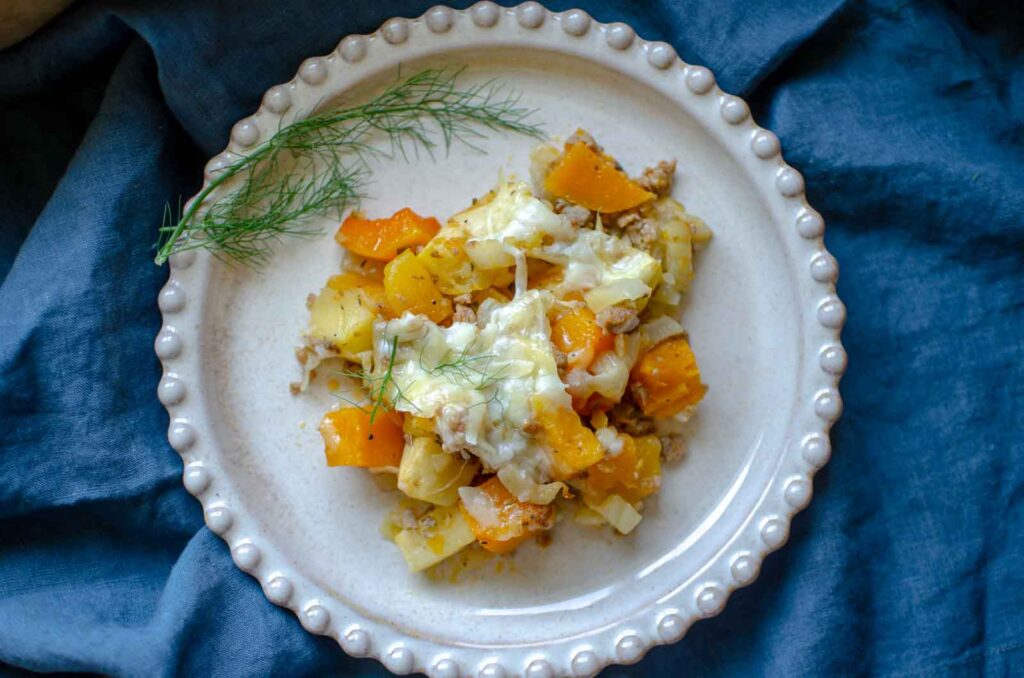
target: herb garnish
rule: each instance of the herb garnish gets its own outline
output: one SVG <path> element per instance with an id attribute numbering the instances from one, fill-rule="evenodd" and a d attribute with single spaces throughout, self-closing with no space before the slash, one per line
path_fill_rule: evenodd
<path id="1" fill-rule="evenodd" d="M 393 381 L 393 372 L 398 346 L 398 336 L 392 338 L 387 367 L 382 376 L 376 376 L 363 370 L 342 370 L 341 374 L 350 378 L 362 381 L 367 384 L 369 391 L 369 396 L 372 403 L 369 420 L 371 425 L 380 410 L 389 406 L 389 399 L 387 390 L 390 385 L 396 392 L 395 403 L 404 399 L 414 407 L 416 405 L 406 399 L 403 393 Z M 344 401 L 361 410 L 366 411 L 364 406 L 345 397 L 338 396 Z"/>
<path id="2" fill-rule="evenodd" d="M 424 70 L 397 82 L 366 104 L 318 113 L 280 128 L 276 133 L 249 153 L 217 172 L 175 223 L 167 208 L 154 261 L 161 265 L 175 252 L 205 248 L 217 256 L 257 267 L 266 263 L 270 255 L 269 244 L 286 236 L 310 237 L 320 232 L 306 217 L 335 212 L 339 219 L 346 208 L 358 204 L 370 174 L 368 159 L 373 156 L 408 158 L 408 151 L 423 149 L 430 154 L 439 146 L 434 134 L 439 131 L 446 152 L 456 140 L 475 148 L 473 141 L 484 137 L 484 130 L 505 130 L 540 138 L 542 129 L 526 120 L 534 111 L 519 106 L 519 95 L 494 81 L 459 89 L 456 82 L 463 69 L 440 68 Z M 381 135 L 391 148 L 387 152 L 374 145 Z M 220 188 L 230 192 L 223 196 L 214 194 Z"/>
<path id="3" fill-rule="evenodd" d="M 435 366 L 429 367 L 424 364 L 422 349 L 419 359 L 420 368 L 434 376 L 445 376 L 452 384 L 457 384 L 456 378 L 469 383 L 476 389 L 481 391 L 503 379 L 502 373 L 504 369 L 494 372 L 489 371 L 491 363 L 497 356 L 492 353 L 486 353 L 473 355 L 471 352 L 477 342 L 473 341 L 462 348 L 458 354 L 453 354 L 450 349 Z M 475 382 L 474 375 L 479 378 Z"/>
<path id="4" fill-rule="evenodd" d="M 380 408 L 386 405 L 385 400 L 387 387 L 392 381 L 394 365 L 398 346 L 398 336 L 392 338 L 391 347 L 387 367 L 381 380 L 379 388 L 374 394 L 371 390 L 371 395 L 373 399 L 373 406 L 370 415 L 370 423 L 372 424 Z"/>
<path id="5" fill-rule="evenodd" d="M 504 379 L 504 368 L 494 371 L 488 369 L 496 356 L 492 353 L 473 355 L 470 352 L 476 342 L 466 345 L 457 355 L 449 350 L 437 364 L 432 367 L 425 365 L 422 349 L 419 358 L 419 368 L 434 376 L 443 376 L 457 386 L 459 379 L 468 383 L 477 390 L 482 391 Z M 368 389 L 368 403 L 364 405 L 340 394 L 340 399 L 350 405 L 370 414 L 371 425 L 381 409 L 389 409 L 404 401 L 417 412 L 420 408 L 405 396 L 404 392 L 395 381 L 393 376 L 398 346 L 397 336 L 391 339 L 387 364 L 383 374 L 376 375 L 361 369 L 338 371 L 342 375 L 363 382 Z M 477 404 L 501 403 L 496 390 L 488 399 Z"/>

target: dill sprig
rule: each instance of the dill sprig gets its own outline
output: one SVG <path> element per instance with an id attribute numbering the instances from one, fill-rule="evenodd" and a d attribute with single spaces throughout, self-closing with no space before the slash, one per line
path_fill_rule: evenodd
<path id="1" fill-rule="evenodd" d="M 371 405 L 370 414 L 370 424 L 374 422 L 379 411 L 404 400 L 417 410 L 415 404 L 408 400 L 393 379 L 393 373 L 398 346 L 398 338 L 393 336 L 387 365 L 382 375 L 374 375 L 363 370 L 341 370 L 342 375 L 364 382 L 369 390 L 369 397 Z M 342 396 L 338 396 L 344 401 L 366 412 L 366 408 L 362 405 Z M 389 387 L 394 389 L 395 393 L 392 397 L 388 391 Z"/>
<path id="2" fill-rule="evenodd" d="M 477 354 L 471 354 L 475 341 L 463 347 L 458 354 L 454 354 L 450 351 L 432 368 L 424 364 L 422 349 L 419 358 L 419 364 L 421 369 L 435 376 L 443 376 L 453 383 L 457 383 L 456 377 L 473 385 L 478 390 L 482 390 L 502 380 L 503 376 L 500 372 L 491 372 L 489 368 L 496 355 L 491 353 Z"/>
<path id="3" fill-rule="evenodd" d="M 485 131 L 509 131 L 540 138 L 541 128 L 527 120 L 535 111 L 519 106 L 520 95 L 493 80 L 465 88 L 457 87 L 457 79 L 464 69 L 444 67 L 424 70 L 393 84 L 366 104 L 322 112 L 282 127 L 261 145 L 217 172 L 175 222 L 169 208 L 165 211 L 155 263 L 162 264 L 175 252 L 205 248 L 217 256 L 257 267 L 267 262 L 270 244 L 286 236 L 310 237 L 321 232 L 307 218 L 334 212 L 339 219 L 347 208 L 358 204 L 371 172 L 368 160 L 373 156 L 408 158 L 422 149 L 432 156 L 440 141 L 446 151 L 457 141 L 478 149 L 475 141 L 485 137 Z"/>
<path id="4" fill-rule="evenodd" d="M 368 391 L 368 398 L 363 402 L 357 402 L 343 395 L 336 395 L 340 400 L 369 414 L 371 424 L 382 409 L 392 408 L 403 402 L 417 412 L 421 409 L 406 396 L 402 388 L 394 379 L 394 370 L 398 347 L 398 337 L 392 337 L 387 362 L 382 374 L 375 374 L 362 369 L 341 369 L 338 374 L 362 382 Z M 435 366 L 425 365 L 422 348 L 419 357 L 419 366 L 426 373 L 447 378 L 451 383 L 458 385 L 460 379 L 480 392 L 504 379 L 502 370 L 494 371 L 489 370 L 494 354 L 471 355 L 473 344 L 469 344 L 456 354 L 450 350 Z M 496 401 L 504 407 L 495 390 L 488 399 L 477 404 L 486 405 Z"/>
<path id="5" fill-rule="evenodd" d="M 371 393 L 373 404 L 370 415 L 370 423 L 372 424 L 379 410 L 386 405 L 385 399 L 387 394 L 387 388 L 392 383 L 393 371 L 398 345 L 398 336 L 392 338 L 391 347 L 387 367 L 380 381 L 380 386 L 375 393 Z"/>

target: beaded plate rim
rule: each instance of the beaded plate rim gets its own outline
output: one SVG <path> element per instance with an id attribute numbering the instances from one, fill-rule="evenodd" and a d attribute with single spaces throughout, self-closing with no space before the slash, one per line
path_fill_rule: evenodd
<path id="1" fill-rule="evenodd" d="M 668 43 L 642 40 L 627 23 L 598 23 L 580 8 L 553 13 L 535 1 L 508 8 L 482 1 L 464 11 L 437 5 L 416 19 L 391 18 L 372 34 L 346 36 L 331 54 L 305 59 L 292 81 L 268 89 L 257 112 L 233 125 L 228 148 L 207 164 L 206 177 L 260 140 L 260 121 L 279 120 L 293 107 L 293 94 L 315 89 L 327 80 L 330 69 L 354 66 L 378 50 L 399 49 L 408 42 L 459 32 L 483 46 L 507 43 L 522 31 L 542 32 L 553 48 L 587 58 L 594 50 L 643 55 L 642 65 L 631 64 L 629 74 L 644 83 L 644 69 L 673 75 L 682 96 L 712 98 L 718 101 L 718 115 L 704 123 L 745 130 L 743 148 L 733 149 L 749 163 L 769 163 L 775 184 L 765 191 L 778 209 L 791 215 L 793 232 L 814 248 L 806 262 L 817 328 L 810 336 L 805 327 L 802 338 L 816 343 L 816 364 L 809 401 L 797 407 L 805 411 L 804 426 L 784 452 L 771 482 L 754 511 L 724 549 L 707 564 L 697 582 L 678 589 L 666 599 L 632 617 L 579 636 L 530 647 L 458 647 L 420 637 L 410 637 L 389 626 L 365 618 L 333 598 L 281 559 L 271 545 L 261 544 L 258 528 L 244 514 L 230 488 L 217 483 L 218 465 L 204 449 L 205 414 L 187 396 L 190 382 L 199 382 L 199 367 L 186 348 L 185 337 L 198 326 L 202 305 L 188 299 L 196 290 L 193 265 L 200 255 L 193 251 L 172 256 L 169 279 L 157 297 L 163 323 L 153 346 L 164 368 L 156 393 L 169 414 L 168 442 L 183 457 L 183 486 L 202 503 L 206 525 L 227 542 L 235 565 L 258 580 L 268 600 L 293 611 L 307 632 L 333 637 L 350 656 L 374 657 L 395 674 L 422 672 L 434 678 L 457 678 L 461 676 L 549 678 L 556 675 L 591 676 L 607 665 L 637 663 L 652 646 L 677 642 L 695 621 L 716 615 L 723 609 L 731 592 L 756 580 L 764 557 L 786 543 L 791 518 L 811 501 L 813 476 L 830 458 L 829 430 L 843 410 L 838 385 L 848 361 L 840 337 L 847 313 L 835 290 L 839 266 L 823 244 L 824 220 L 806 201 L 803 176 L 783 161 L 778 137 L 755 124 L 744 100 L 720 90 L 710 69 L 683 62 Z"/>

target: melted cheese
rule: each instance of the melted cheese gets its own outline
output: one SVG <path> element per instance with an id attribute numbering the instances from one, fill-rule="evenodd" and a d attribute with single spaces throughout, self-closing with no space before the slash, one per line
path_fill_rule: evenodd
<path id="1" fill-rule="evenodd" d="M 660 262 L 647 253 L 634 247 L 621 238 L 601 231 L 584 229 L 579 231 L 575 239 L 569 242 L 559 242 L 539 248 L 529 253 L 533 257 L 564 266 L 565 270 L 563 278 L 556 290 L 560 297 L 573 292 L 586 291 L 603 288 L 636 286 L 638 291 L 632 295 L 625 296 L 619 301 L 637 299 L 649 295 L 659 282 L 661 271 Z"/>
<path id="2" fill-rule="evenodd" d="M 467 254 L 483 269 L 516 265 L 516 296 L 506 304 L 487 299 L 478 308 L 476 324 L 457 322 L 444 329 L 422 316 L 407 315 L 388 321 L 374 323 L 374 362 L 378 384 L 388 370 L 393 341 L 399 341 L 390 370 L 389 399 L 396 410 L 431 419 L 446 450 L 475 454 L 489 472 L 510 468 L 526 489 L 528 483 L 548 481 L 548 457 L 524 429 L 532 420 L 530 396 L 540 395 L 556 407 L 571 407 L 571 400 L 557 371 L 547 312 L 555 298 L 551 291 L 527 290 L 527 256 L 564 266 L 564 277 L 555 292 L 560 296 L 581 291 L 596 311 L 621 301 L 636 302 L 639 309 L 659 282 L 662 268 L 657 260 L 618 237 L 600 230 L 578 229 L 536 197 L 523 182 L 504 182 L 497 190 L 475 206 L 453 217 L 436 237 L 464 239 Z"/>
<path id="3" fill-rule="evenodd" d="M 546 475 L 546 457 L 524 429 L 532 418 L 529 396 L 537 394 L 564 408 L 571 404 L 557 371 L 546 313 L 552 299 L 549 293 L 532 290 L 503 305 L 488 301 L 481 305 L 479 324 L 455 323 L 444 329 L 422 317 L 408 314 L 390 321 L 379 321 L 375 327 L 375 362 L 381 379 L 390 359 L 393 339 L 398 339 L 388 392 L 395 409 L 432 419 L 444 445 L 451 450 L 464 450 L 480 458 L 487 468 L 494 471 L 511 462 L 538 478 Z"/>
<path id="4" fill-rule="evenodd" d="M 619 302 L 640 300 L 641 308 L 661 278 L 661 266 L 658 260 L 621 238 L 600 230 L 576 229 L 561 215 L 557 214 L 543 201 L 534 197 L 526 183 L 505 182 L 485 200 L 452 218 L 443 233 L 444 237 L 464 237 L 468 255 L 483 268 L 516 265 L 516 291 L 525 290 L 525 256 L 540 259 L 565 267 L 562 281 L 555 291 L 560 296 L 575 292 L 597 291 L 588 302 L 596 312 Z"/>
<path id="5" fill-rule="evenodd" d="M 493 194 L 473 207 L 453 217 L 449 225 L 468 237 L 468 242 L 494 240 L 520 248 L 530 248 L 540 246 L 545 238 L 557 240 L 571 240 L 576 232 L 567 219 L 556 213 L 544 202 L 536 198 L 525 183 L 509 181 L 501 184 Z"/>

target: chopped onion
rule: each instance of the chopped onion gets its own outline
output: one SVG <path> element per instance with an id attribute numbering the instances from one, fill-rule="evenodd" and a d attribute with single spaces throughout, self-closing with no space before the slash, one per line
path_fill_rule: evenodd
<path id="1" fill-rule="evenodd" d="M 311 380 L 313 372 L 319 367 L 322 362 L 339 358 L 338 354 L 329 346 L 319 342 L 312 340 L 307 337 L 307 344 L 299 350 L 304 351 L 304 356 L 300 364 L 302 369 L 301 380 L 298 384 L 298 392 L 304 392 L 307 390 Z"/>
<path id="2" fill-rule="evenodd" d="M 501 482 L 519 501 L 542 505 L 550 504 L 566 486 L 560 482 L 553 482 L 542 484 L 534 482 L 523 469 L 511 465 L 507 465 L 499 469 L 497 475 Z"/>
<path id="3" fill-rule="evenodd" d="M 610 495 L 603 502 L 597 503 L 584 500 L 588 508 L 598 513 L 603 517 L 619 532 L 623 534 L 628 534 L 641 522 L 642 516 L 634 507 L 618 495 Z"/>
<path id="4" fill-rule="evenodd" d="M 673 280 L 672 288 L 684 293 L 693 277 L 692 258 L 692 243 L 693 233 L 685 211 L 680 203 L 670 198 L 664 198 L 653 203 L 664 249 L 662 262 L 664 270 Z"/>
<path id="5" fill-rule="evenodd" d="M 642 341 L 645 347 L 651 347 L 669 338 L 685 334 L 683 327 L 674 319 L 668 316 L 661 316 L 641 326 L 640 330 Z"/>
<path id="6" fill-rule="evenodd" d="M 676 288 L 673 283 L 663 279 L 662 283 L 656 290 L 652 297 L 652 303 L 657 302 L 670 307 L 678 305 L 682 299 L 682 295 Z"/>
<path id="7" fill-rule="evenodd" d="M 591 395 L 596 393 L 615 402 L 620 401 L 628 384 L 630 370 L 636 357 L 620 356 L 613 352 L 608 351 L 599 356 L 591 366 L 589 371 L 581 369 L 571 370 L 566 376 L 567 392 L 576 399 L 586 401 Z"/>
<path id="8" fill-rule="evenodd" d="M 608 523 L 602 515 L 585 506 L 580 506 L 574 514 L 574 521 L 578 524 L 590 527 L 598 527 Z"/>
<path id="9" fill-rule="evenodd" d="M 535 147 L 530 154 L 530 175 L 534 190 L 536 195 L 543 198 L 549 197 L 544 190 L 544 181 L 553 164 L 558 160 L 561 154 L 561 150 L 554 146 L 546 144 L 542 144 Z"/>
<path id="10" fill-rule="evenodd" d="M 650 287 L 639 279 L 630 278 L 613 280 L 585 292 L 584 298 L 588 306 L 596 313 L 621 302 L 637 300 L 648 296 L 652 291 Z"/>

